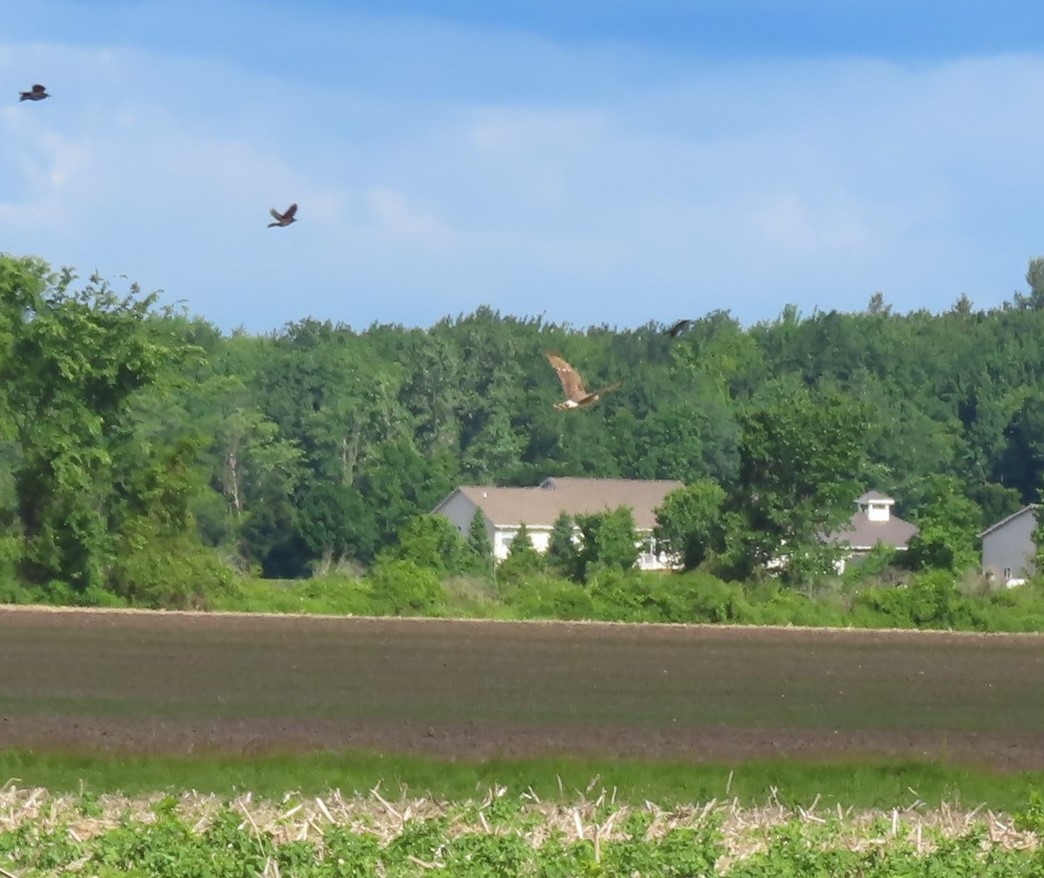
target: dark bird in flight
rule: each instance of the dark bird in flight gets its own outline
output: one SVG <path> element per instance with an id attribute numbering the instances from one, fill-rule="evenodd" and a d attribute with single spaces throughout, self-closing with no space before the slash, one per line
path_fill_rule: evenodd
<path id="1" fill-rule="evenodd" d="M 298 208 L 298 204 L 292 203 L 283 214 L 273 208 L 269 210 L 275 221 L 268 224 L 268 228 L 275 227 L 285 227 L 296 221 L 295 215 Z"/>
<path id="2" fill-rule="evenodd" d="M 20 101 L 39 101 L 51 96 L 46 91 L 45 86 L 41 84 L 34 84 L 30 91 L 20 92 Z"/>
<path id="3" fill-rule="evenodd" d="M 669 338 L 675 338 L 689 327 L 693 323 L 693 319 L 680 319 L 667 329 L 665 333 Z"/>
<path id="4" fill-rule="evenodd" d="M 566 410 L 585 407 L 594 403 L 605 393 L 618 389 L 622 385 L 622 381 L 589 393 L 584 387 L 583 380 L 577 371 L 567 362 L 555 353 L 544 353 L 550 364 L 556 370 L 566 396 L 566 400 L 554 404 L 554 408 L 560 410 Z"/>

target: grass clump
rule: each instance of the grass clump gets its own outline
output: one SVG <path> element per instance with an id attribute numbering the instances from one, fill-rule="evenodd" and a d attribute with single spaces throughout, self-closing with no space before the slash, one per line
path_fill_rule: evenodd
<path id="1" fill-rule="evenodd" d="M 564 801 L 589 791 L 593 783 L 615 791 L 615 800 L 631 802 L 655 801 L 670 805 L 729 798 L 745 806 L 771 798 L 791 807 L 812 801 L 865 808 L 893 808 L 915 799 L 934 807 L 943 802 L 980 805 L 999 811 L 1012 811 L 1037 800 L 1036 810 L 1027 815 L 1044 813 L 1035 795 L 1044 789 L 1044 774 L 1037 772 L 1013 774 L 916 762 L 857 760 L 818 762 L 795 760 L 750 761 L 735 766 L 663 761 L 642 761 L 575 758 L 492 759 L 483 761 L 445 760 L 417 755 L 390 755 L 362 752 L 287 754 L 258 757 L 230 756 L 163 757 L 68 754 L 8 750 L 0 752 L 0 776 L 57 793 L 93 797 L 118 793 L 137 796 L 158 791 L 175 794 L 188 789 L 227 797 L 248 792 L 267 797 L 281 797 L 291 789 L 309 797 L 334 787 L 359 793 L 376 788 L 409 789 L 441 801 L 468 801 L 478 790 L 500 786 L 531 791 L 543 801 Z"/>

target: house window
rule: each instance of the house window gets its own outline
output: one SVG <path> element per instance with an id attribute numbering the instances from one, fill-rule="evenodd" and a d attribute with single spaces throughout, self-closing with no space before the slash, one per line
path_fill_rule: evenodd
<path id="1" fill-rule="evenodd" d="M 1012 578 L 1012 568 L 1006 566 L 1003 570 L 1002 578 L 1006 581 Z"/>

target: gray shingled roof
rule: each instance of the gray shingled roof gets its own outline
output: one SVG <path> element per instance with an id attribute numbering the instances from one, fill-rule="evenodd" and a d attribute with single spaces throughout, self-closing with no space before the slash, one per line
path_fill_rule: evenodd
<path id="1" fill-rule="evenodd" d="M 516 525 L 523 521 L 529 526 L 551 526 L 562 511 L 572 515 L 598 513 L 624 506 L 632 509 L 637 528 L 647 530 L 655 527 L 655 510 L 669 493 L 684 486 L 680 480 L 637 480 L 554 477 L 535 487 L 462 486 L 457 489 L 481 509 L 494 525 Z"/>
<path id="2" fill-rule="evenodd" d="M 865 512 L 859 511 L 853 515 L 846 527 L 830 535 L 829 541 L 833 543 L 847 543 L 852 549 L 861 550 L 871 549 L 879 542 L 894 548 L 904 548 L 919 531 L 917 526 L 893 515 L 888 521 L 870 521 Z"/>

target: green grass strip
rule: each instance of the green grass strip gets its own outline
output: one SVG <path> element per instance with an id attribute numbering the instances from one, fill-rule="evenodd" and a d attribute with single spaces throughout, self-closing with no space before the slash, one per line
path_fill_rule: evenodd
<path id="1" fill-rule="evenodd" d="M 454 801 L 481 797 L 494 784 L 516 792 L 532 788 L 541 799 L 575 801 L 579 793 L 595 798 L 603 789 L 616 792 L 617 801 L 639 803 L 648 799 L 664 805 L 736 797 L 744 805 L 763 804 L 774 797 L 785 805 L 809 805 L 818 795 L 820 805 L 886 808 L 908 806 L 918 799 L 932 806 L 944 802 L 1008 811 L 1025 805 L 1032 793 L 1044 791 L 1044 773 L 1005 774 L 988 770 L 916 762 L 850 761 L 817 762 L 789 760 L 747 762 L 734 766 L 564 758 L 481 761 L 447 761 L 419 756 L 385 755 L 358 752 L 274 755 L 262 757 L 204 756 L 185 758 L 18 751 L 0 751 L 0 786 L 9 780 L 22 787 L 41 786 L 55 793 L 144 793 L 195 790 L 229 796 L 248 791 L 267 797 L 279 797 L 290 791 L 316 795 L 337 787 L 344 793 L 366 792 L 378 784 L 393 794 L 405 785 L 410 795 Z"/>

